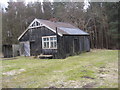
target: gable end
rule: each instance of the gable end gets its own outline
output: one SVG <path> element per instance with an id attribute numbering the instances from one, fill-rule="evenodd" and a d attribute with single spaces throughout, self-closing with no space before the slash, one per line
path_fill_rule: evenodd
<path id="1" fill-rule="evenodd" d="M 19 41 L 21 37 L 24 36 L 24 35 L 29 29 L 34 28 L 40 27 L 44 26 L 55 33 L 56 33 L 56 30 L 53 29 L 41 22 L 37 19 L 34 19 L 33 21 L 28 27 L 18 38 Z M 58 35 L 62 36 L 61 32 L 60 34 L 59 32 Z"/>

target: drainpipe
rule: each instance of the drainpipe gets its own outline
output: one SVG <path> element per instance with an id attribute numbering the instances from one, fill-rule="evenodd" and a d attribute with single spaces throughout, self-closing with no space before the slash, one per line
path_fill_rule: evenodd
<path id="1" fill-rule="evenodd" d="M 56 28 L 56 32 L 57 44 L 57 49 L 56 54 L 58 51 L 58 35 L 57 26 Z"/>

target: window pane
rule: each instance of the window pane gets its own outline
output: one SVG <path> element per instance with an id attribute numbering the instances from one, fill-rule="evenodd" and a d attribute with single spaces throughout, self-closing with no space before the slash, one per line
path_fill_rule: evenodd
<path id="1" fill-rule="evenodd" d="M 43 47 L 46 48 L 47 44 L 46 46 L 46 42 L 45 41 Z"/>
<path id="2" fill-rule="evenodd" d="M 36 26 L 40 25 L 38 24 L 40 23 L 36 22 Z"/>
<path id="3" fill-rule="evenodd" d="M 49 41 L 49 38 L 43 38 L 43 41 Z"/>
<path id="4" fill-rule="evenodd" d="M 45 48 L 49 48 L 49 42 L 45 42 L 47 43 L 47 47 Z"/>
<path id="5" fill-rule="evenodd" d="M 54 46 L 52 41 L 51 44 L 50 48 L 53 48 Z"/>
<path id="6" fill-rule="evenodd" d="M 46 38 L 43 38 L 43 41 L 46 41 Z"/>
<path id="7" fill-rule="evenodd" d="M 47 39 L 48 42 L 49 40 L 49 38 L 45 38 Z"/>
<path id="8" fill-rule="evenodd" d="M 54 44 L 54 48 L 58 47 L 57 46 L 57 42 L 55 40 Z"/>
<path id="9" fill-rule="evenodd" d="M 31 25 L 34 26 L 35 26 L 35 22 Z"/>
<path id="10" fill-rule="evenodd" d="M 44 42 L 43 48 L 44 47 L 45 48 L 49 48 L 49 42 Z"/>
<path id="11" fill-rule="evenodd" d="M 56 36 L 55 38 L 54 36 L 54 40 L 57 40 Z"/>
<path id="12" fill-rule="evenodd" d="M 53 40 L 53 37 L 50 37 L 50 40 Z"/>

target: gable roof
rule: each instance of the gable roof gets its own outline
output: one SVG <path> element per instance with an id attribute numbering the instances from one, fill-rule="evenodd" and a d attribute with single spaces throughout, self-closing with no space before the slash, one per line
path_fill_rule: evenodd
<path id="1" fill-rule="evenodd" d="M 62 36 L 62 35 L 66 34 L 71 35 L 89 35 L 89 34 L 83 31 L 78 28 L 77 28 L 74 26 L 68 23 L 60 22 L 53 22 L 48 20 L 38 19 L 34 19 L 33 21 L 23 33 L 19 36 L 18 40 L 31 28 L 39 27 L 44 26 L 51 30 L 52 31 L 56 33 L 56 28 L 57 26 L 57 31 L 58 35 Z M 34 26 L 32 25 L 36 22 L 40 23 L 39 24 L 38 26 Z"/>

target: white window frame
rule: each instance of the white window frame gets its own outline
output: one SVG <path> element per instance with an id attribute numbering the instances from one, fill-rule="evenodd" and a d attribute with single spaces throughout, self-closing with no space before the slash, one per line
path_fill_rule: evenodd
<path id="1" fill-rule="evenodd" d="M 53 36 L 43 36 L 42 39 L 42 49 L 58 49 L 57 48 L 57 36 L 55 35 Z M 45 48 L 44 46 L 44 42 L 49 42 L 49 44 L 48 48 Z M 53 42 L 53 46 L 54 46 L 54 42 L 56 42 L 56 47 L 53 47 L 51 48 L 51 42 Z M 55 37 L 56 39 L 56 40 L 50 40 L 51 37 Z M 48 41 L 44 41 L 44 38 L 48 38 L 49 40 Z"/>
<path id="2" fill-rule="evenodd" d="M 30 26 L 30 28 L 33 28 L 42 26 L 42 24 L 37 21 L 34 21 Z M 37 24 L 38 22 L 38 26 Z"/>

